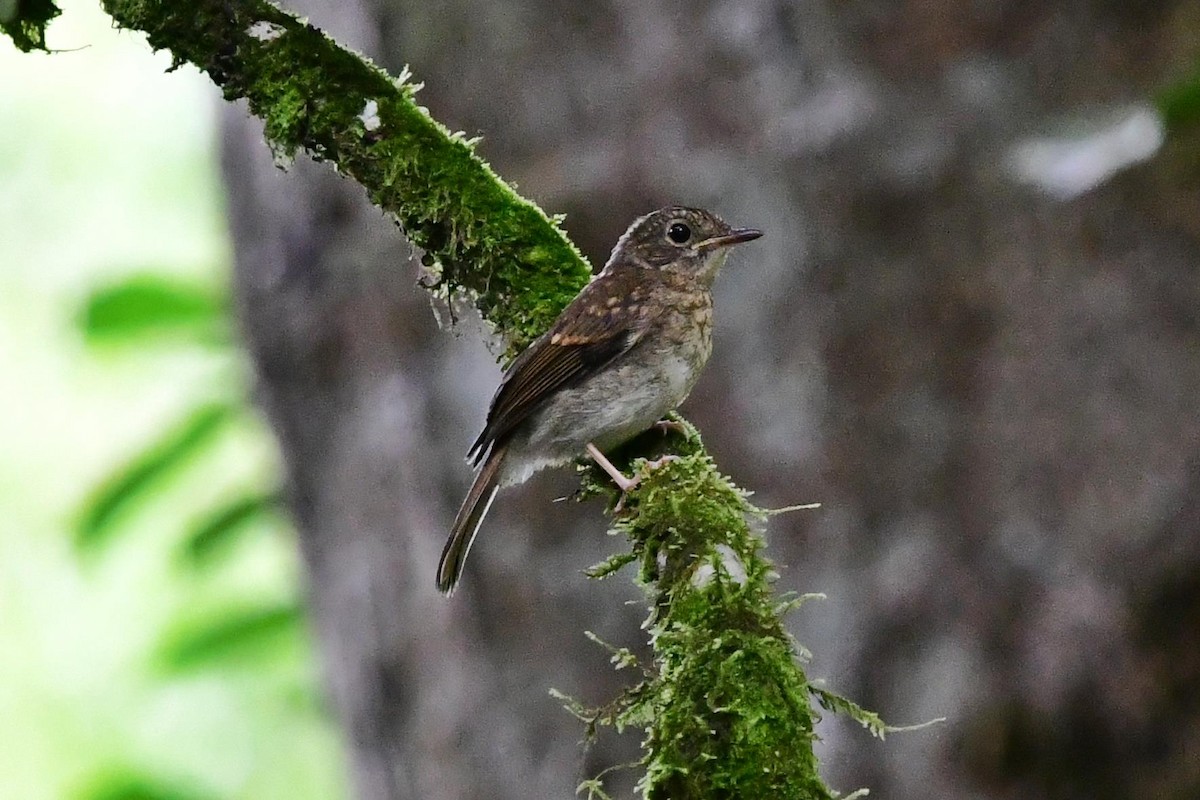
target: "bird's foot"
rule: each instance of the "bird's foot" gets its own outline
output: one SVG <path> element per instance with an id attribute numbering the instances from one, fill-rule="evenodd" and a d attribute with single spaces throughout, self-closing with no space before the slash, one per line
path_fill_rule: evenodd
<path id="1" fill-rule="evenodd" d="M 663 419 L 655 423 L 652 427 L 659 430 L 664 436 L 672 432 L 682 436 L 686 436 L 688 428 L 684 423 L 673 420 Z"/>
<path id="2" fill-rule="evenodd" d="M 594 444 L 589 442 L 585 449 L 592 458 L 612 479 L 621 490 L 621 496 L 613 510 L 614 514 L 619 513 L 623 508 L 628 493 L 638 486 L 641 480 L 639 476 L 627 477 L 618 469 L 607 458 Z"/>
<path id="3" fill-rule="evenodd" d="M 648 461 L 645 466 L 650 472 L 658 469 L 669 463 L 680 460 L 680 456 L 671 454 L 667 454 L 653 461 Z"/>
<path id="4" fill-rule="evenodd" d="M 629 492 L 641 482 L 637 476 L 631 478 L 626 476 L 609 461 L 607 457 L 592 443 L 588 443 L 585 449 L 595 462 L 608 474 L 621 490 L 623 494 Z"/>
<path id="5" fill-rule="evenodd" d="M 587 448 L 588 453 L 599 467 L 604 470 L 620 490 L 620 498 L 613 507 L 612 513 L 620 513 L 625 506 L 625 499 L 642 481 L 642 475 L 627 476 L 614 466 L 612 462 L 593 444 L 589 441 Z M 679 461 L 679 456 L 665 456 L 646 463 L 646 470 L 652 471 L 674 461 Z"/>
<path id="6" fill-rule="evenodd" d="M 612 479 L 621 490 L 621 496 L 613 510 L 614 515 L 624 509 L 624 504 L 629 492 L 636 488 L 640 483 L 642 479 L 639 475 L 628 477 L 615 467 L 594 444 L 588 443 L 585 449 L 593 459 Z M 660 468 L 666 464 L 677 460 L 681 457 L 674 455 L 665 455 L 658 459 L 646 462 L 645 467 L 648 471 L 652 471 Z M 663 424 L 675 425 L 679 424 L 664 420 Z"/>
<path id="7" fill-rule="evenodd" d="M 622 494 L 613 510 L 613 514 L 616 514 L 623 510 L 625 501 L 628 495 L 628 492 L 640 484 L 642 478 L 638 474 L 631 478 L 626 478 L 622 475 L 626 482 L 625 486 L 619 483 L 618 484 L 622 489 Z M 653 461 L 647 461 L 645 465 L 645 469 L 650 472 L 660 468 L 666 464 L 679 460 L 680 456 L 667 454 Z"/>

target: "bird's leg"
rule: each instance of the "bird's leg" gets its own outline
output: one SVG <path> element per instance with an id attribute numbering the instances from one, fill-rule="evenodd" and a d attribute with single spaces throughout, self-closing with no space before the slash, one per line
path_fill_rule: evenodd
<path id="1" fill-rule="evenodd" d="M 589 442 L 585 448 L 588 453 L 599 466 L 609 475 L 622 491 L 623 494 L 633 490 L 640 482 L 640 478 L 636 476 L 632 478 L 627 477 L 611 463 L 593 443 Z"/>
<path id="2" fill-rule="evenodd" d="M 614 508 L 612 513 L 616 514 L 622 511 L 627 494 L 639 484 L 641 479 L 637 475 L 632 478 L 627 477 L 611 463 L 593 443 L 589 442 L 586 446 L 586 450 L 596 463 L 611 477 L 621 490 L 622 494 Z"/>
<path id="3" fill-rule="evenodd" d="M 641 476 L 627 477 L 611 463 L 595 445 L 589 442 L 585 449 L 593 459 L 614 481 L 622 491 L 622 495 L 613 510 L 614 515 L 622 510 L 627 493 L 638 486 L 641 481 Z M 678 460 L 680 457 L 676 455 L 666 455 L 654 461 L 646 462 L 647 470 L 655 470 L 668 463 Z"/>

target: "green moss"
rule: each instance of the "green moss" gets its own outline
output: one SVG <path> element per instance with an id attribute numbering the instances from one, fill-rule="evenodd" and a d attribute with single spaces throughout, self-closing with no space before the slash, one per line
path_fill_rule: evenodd
<path id="1" fill-rule="evenodd" d="M 715 617 L 719 627 L 675 623 L 658 645 L 662 664 L 654 715 L 647 742 L 651 754 L 642 786 L 649 798 L 707 798 L 730 797 L 821 798 L 830 796 L 818 777 L 812 749 L 812 719 L 802 675 L 794 668 L 791 650 L 783 640 L 724 626 L 730 621 Z"/>
<path id="2" fill-rule="evenodd" d="M 366 186 L 371 201 L 394 216 L 414 245 L 421 247 L 441 293 L 463 292 L 472 298 L 482 314 L 507 338 L 510 356 L 541 333 L 589 278 L 590 267 L 553 221 L 496 176 L 463 136 L 452 134 L 414 102 L 415 85 L 393 78 L 361 56 L 337 45 L 320 31 L 264 2 L 212 0 L 183 4 L 106 0 L 104 7 L 121 26 L 145 31 L 152 47 L 169 49 L 178 63 L 193 63 L 212 77 L 229 100 L 245 98 L 252 112 L 265 120 L 267 141 L 278 156 L 289 157 L 301 149 L 320 159 L 335 161 L 339 171 Z M 371 102 L 379 124 L 368 129 L 361 116 Z"/>
<path id="3" fill-rule="evenodd" d="M 643 789 L 646 798 L 832 798 L 819 776 L 812 748 L 816 715 L 795 644 L 782 627 L 779 604 L 770 587 L 773 572 L 751 523 L 762 516 L 743 493 L 717 471 L 693 427 L 686 426 L 684 436 L 667 439 L 657 432 L 647 433 L 613 456 L 620 464 L 644 476 L 641 484 L 626 499 L 615 525 L 631 540 L 632 555 L 611 559 L 596 570 L 607 575 L 630 558 L 638 563 L 638 578 L 650 594 L 651 614 L 647 627 L 656 656 L 648 678 L 611 706 L 587 718 L 593 725 L 607 721 L 646 729 Z M 653 457 L 670 448 L 681 457 L 650 471 L 642 455 Z M 593 492 L 610 491 L 611 484 L 589 467 L 585 488 Z"/>
<path id="4" fill-rule="evenodd" d="M 319 31 L 261 0 L 166 3 L 147 0 L 102 0 L 119 26 L 144 31 L 154 49 L 170 49 L 176 64 L 192 63 L 212 77 L 228 99 L 246 99 L 252 112 L 264 119 L 269 146 L 283 159 L 303 150 L 364 185 L 372 201 L 394 217 L 424 256 L 438 293 L 465 292 L 508 341 L 510 355 L 542 332 L 587 279 L 591 270 L 554 221 L 497 177 L 464 136 L 452 134 L 415 103 L 416 85 L 390 76 L 359 55 L 338 46 Z M 629 496 L 616 524 L 630 538 L 632 553 L 612 559 L 596 571 L 608 575 L 623 563 L 634 562 L 650 596 L 649 632 L 656 656 L 645 680 L 603 709 L 587 712 L 576 704 L 570 706 L 593 726 L 604 722 L 646 729 L 643 793 L 650 798 L 831 798 L 817 773 L 812 747 L 815 714 L 796 648 L 780 623 L 781 607 L 770 588 L 771 568 L 750 521 L 761 514 L 716 468 L 692 427 L 680 438 L 649 432 L 615 456 L 618 463 L 645 473 L 643 484 Z M 588 467 L 584 479 L 584 493 L 610 492 L 611 483 Z M 669 448 L 681 458 L 651 472 L 645 459 Z M 618 650 L 619 665 L 629 665 L 629 653 Z"/>
<path id="5" fill-rule="evenodd" d="M 60 10 L 52 0 L 0 0 L 0 30 L 10 37 L 16 47 L 25 53 L 34 50 L 47 50 L 45 39 L 45 30 L 49 23 L 60 14 Z"/>

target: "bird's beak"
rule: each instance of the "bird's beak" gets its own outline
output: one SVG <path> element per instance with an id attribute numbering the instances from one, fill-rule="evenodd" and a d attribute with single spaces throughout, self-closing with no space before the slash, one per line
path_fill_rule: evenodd
<path id="1" fill-rule="evenodd" d="M 699 251 L 726 247 L 756 239 L 763 235 L 760 230 L 749 228 L 739 228 L 733 230 L 728 234 L 712 237 L 697 243 L 694 248 Z"/>

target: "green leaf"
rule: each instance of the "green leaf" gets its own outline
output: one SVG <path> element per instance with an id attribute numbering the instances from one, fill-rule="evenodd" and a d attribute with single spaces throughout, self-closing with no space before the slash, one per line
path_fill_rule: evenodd
<path id="1" fill-rule="evenodd" d="M 88 781 L 82 789 L 71 794 L 75 800 L 210 800 L 214 795 L 197 790 L 188 781 L 152 775 L 140 770 L 123 767 L 110 767 Z"/>
<path id="2" fill-rule="evenodd" d="M 232 418 L 239 409 L 236 405 L 224 402 L 214 402 L 195 409 L 148 447 L 115 472 L 97 488 L 83 506 L 76 532 L 76 547 L 82 551 L 93 551 L 109 540 L 129 509 L 161 485 L 166 477 L 199 454 Z"/>
<path id="3" fill-rule="evenodd" d="M 146 274 L 132 277 L 117 284 L 96 289 L 86 300 L 79 316 L 79 328 L 89 343 L 98 344 L 102 343 L 141 344 L 149 339 L 159 341 L 166 336 L 207 343 L 214 341 L 228 342 L 229 313 L 225 299 L 202 285 L 167 279 L 159 275 Z"/>
<path id="4" fill-rule="evenodd" d="M 1188 79 L 1171 86 L 1159 93 L 1156 101 L 1164 122 L 1171 132 L 1200 123 L 1200 71 Z"/>
<path id="5" fill-rule="evenodd" d="M 45 42 L 45 29 L 49 22 L 62 13 L 52 0 L 0 0 L 0 29 L 10 37 L 17 48 L 24 52 L 35 50 L 47 50 Z"/>
<path id="6" fill-rule="evenodd" d="M 289 603 L 225 609 L 201 619 L 184 622 L 165 637 L 158 654 L 158 663 L 163 671 L 170 674 L 183 673 L 206 667 L 261 662 L 275 656 L 282 646 L 295 639 L 302 630 L 303 611 L 297 603 Z"/>
<path id="7" fill-rule="evenodd" d="M 186 536 L 181 552 L 182 560 L 187 566 L 197 569 L 212 565 L 221 555 L 229 552 L 238 538 L 252 528 L 254 523 L 277 516 L 283 502 L 281 492 L 275 491 L 268 493 L 258 493 L 245 495 L 212 510 L 192 526 Z"/>

